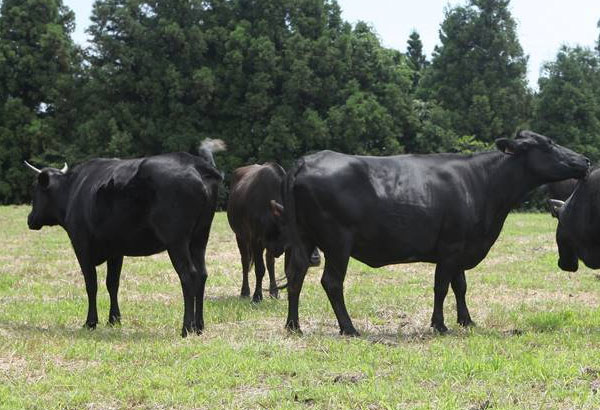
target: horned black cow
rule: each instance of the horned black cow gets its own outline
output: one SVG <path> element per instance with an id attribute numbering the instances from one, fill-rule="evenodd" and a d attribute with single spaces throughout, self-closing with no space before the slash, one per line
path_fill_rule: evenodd
<path id="1" fill-rule="evenodd" d="M 435 263 L 434 307 L 431 324 L 437 331 L 444 332 L 443 304 L 450 284 L 456 296 L 458 323 L 464 326 L 472 324 L 465 297 L 467 286 L 464 271 L 475 267 L 486 255 L 498 236 L 508 213 L 529 191 L 543 183 L 585 176 L 589 166 L 587 158 L 554 143 L 547 137 L 528 131 L 521 131 L 515 139 L 502 138 L 495 141 L 499 151 L 468 155 L 453 154 L 405 155 L 386 157 L 351 156 L 325 150 L 299 159 L 295 169 L 289 172 L 284 189 L 284 206 L 273 201 L 272 212 L 280 217 L 280 223 L 290 241 L 290 260 L 286 267 L 288 286 L 288 313 L 286 328 L 299 330 L 298 312 L 299 296 L 308 264 L 309 250 L 316 245 L 324 252 L 325 264 L 321 282 L 333 308 L 342 334 L 357 335 L 345 305 L 342 287 L 350 256 L 373 267 L 418 261 Z"/>
<path id="2" fill-rule="evenodd" d="M 28 217 L 29 229 L 38 230 L 45 226 L 60 225 L 67 232 L 84 276 L 88 300 L 88 312 L 85 327 L 94 329 L 98 321 L 96 305 L 97 281 L 96 266 L 107 261 L 106 285 L 110 296 L 109 324 L 120 322 L 120 313 L 117 297 L 123 256 L 145 256 L 167 250 L 172 263 L 180 278 L 184 299 L 182 337 L 193 331 L 200 333 L 203 329 L 203 298 L 206 279 L 205 251 L 216 206 L 218 186 L 222 179 L 221 173 L 216 169 L 212 153 L 225 148 L 221 140 L 204 140 L 198 156 L 185 153 L 172 153 L 137 159 L 93 159 L 76 166 L 72 170 L 49 168 L 38 169 L 27 163 L 38 175 L 34 192 L 32 210 Z"/>
<path id="3" fill-rule="evenodd" d="M 593 269 L 600 269 L 600 169 L 594 169 L 586 179 L 579 182 L 571 196 L 565 202 L 553 199 L 549 200 L 552 215 L 558 218 L 559 222 L 557 227 L 556 238 L 559 254 L 558 264 L 561 269 L 567 271 L 577 271 L 579 258 L 583 261 L 585 265 Z"/>
<path id="4" fill-rule="evenodd" d="M 267 163 L 263 165 L 254 164 L 238 168 L 233 172 L 227 209 L 227 215 L 230 226 L 236 235 L 236 240 L 241 256 L 243 280 L 242 281 L 241 296 L 246 297 L 250 295 L 250 290 L 248 280 L 248 271 L 254 261 L 256 281 L 253 302 L 258 302 L 263 299 L 262 292 L 262 282 L 265 271 L 265 264 L 263 260 L 263 253 L 266 249 L 265 259 L 270 283 L 269 292 L 272 297 L 278 298 L 278 288 L 276 283 L 274 270 L 275 258 L 280 256 L 284 250 L 284 239 L 273 215 L 270 210 L 270 200 L 275 200 L 281 202 L 281 192 L 280 187 L 286 174 L 283 168 L 275 163 Z M 311 256 L 310 265 L 315 266 L 320 263 L 320 256 L 316 248 Z"/>

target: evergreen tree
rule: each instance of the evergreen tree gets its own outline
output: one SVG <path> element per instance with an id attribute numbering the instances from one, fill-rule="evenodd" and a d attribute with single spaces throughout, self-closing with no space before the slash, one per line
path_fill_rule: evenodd
<path id="1" fill-rule="evenodd" d="M 428 64 L 426 57 L 423 53 L 423 45 L 421 41 L 420 36 L 415 29 L 411 33 L 407 42 L 408 45 L 406 54 L 408 66 L 413 70 L 413 90 L 417 87 L 424 70 Z"/>
<path id="2" fill-rule="evenodd" d="M 516 24 L 509 11 L 509 0 L 470 0 L 466 6 L 460 6 L 447 10 L 440 32 L 441 45 L 435 48 L 431 66 L 421 84 L 419 94 L 423 100 L 434 100 L 450 113 L 452 128 L 459 135 L 473 135 L 481 141 L 488 142 L 498 137 L 508 137 L 514 135 L 515 130 L 523 124 L 529 116 L 530 96 L 526 84 L 527 57 L 524 56 L 516 34 Z"/>
<path id="3" fill-rule="evenodd" d="M 0 10 L 0 203 L 24 202 L 29 196 L 29 188 L 31 184 L 31 175 L 23 165 L 23 160 L 37 161 L 46 165 L 61 160 L 59 132 L 63 131 L 69 109 L 65 98 L 73 92 L 74 78 L 77 72 L 78 50 L 69 37 L 74 28 L 74 14 L 59 0 L 3 0 Z"/>
<path id="4" fill-rule="evenodd" d="M 545 65 L 543 74 L 539 81 L 539 92 L 536 102 L 534 125 L 536 130 L 552 137 L 558 142 L 586 155 L 595 161 L 600 160 L 600 56 L 589 49 L 578 47 L 573 48 L 562 47 L 557 55 L 556 60 Z"/>

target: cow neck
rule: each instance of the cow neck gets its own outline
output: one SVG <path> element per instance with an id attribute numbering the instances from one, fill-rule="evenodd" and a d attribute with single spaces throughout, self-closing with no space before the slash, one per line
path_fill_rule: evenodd
<path id="1" fill-rule="evenodd" d="M 67 210 L 71 196 L 72 181 L 74 180 L 74 175 L 71 171 L 64 176 L 64 181 L 62 181 L 59 194 L 58 202 L 58 216 L 57 214 L 58 223 L 60 226 L 66 229 L 66 218 Z"/>
<path id="2" fill-rule="evenodd" d="M 491 155 L 484 167 L 488 170 L 487 193 L 496 214 L 506 214 L 524 198 L 526 194 L 537 186 L 541 184 L 526 168 L 526 156 L 513 156 L 498 152 Z"/>

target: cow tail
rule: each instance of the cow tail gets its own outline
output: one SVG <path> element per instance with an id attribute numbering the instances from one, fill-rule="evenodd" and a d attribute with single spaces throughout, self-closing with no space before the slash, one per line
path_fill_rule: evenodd
<path id="1" fill-rule="evenodd" d="M 292 170 L 288 174 L 284 184 L 282 195 L 284 204 L 284 216 L 289 237 L 289 260 L 286 264 L 285 269 L 287 279 L 287 283 L 282 287 L 286 287 L 290 284 L 295 284 L 298 279 L 298 275 L 304 275 L 309 263 L 308 256 L 306 252 L 304 243 L 298 230 L 296 208 L 296 201 L 294 193 L 296 178 L 297 174 L 304 168 L 304 160 L 300 159 Z"/>

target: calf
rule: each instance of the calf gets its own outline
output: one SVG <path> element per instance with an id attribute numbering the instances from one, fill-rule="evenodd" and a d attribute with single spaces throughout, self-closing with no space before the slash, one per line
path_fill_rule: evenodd
<path id="1" fill-rule="evenodd" d="M 256 283 L 252 301 L 257 302 L 262 301 L 262 282 L 265 271 L 265 264 L 263 260 L 263 254 L 266 248 L 266 265 L 269 276 L 269 292 L 271 297 L 278 298 L 278 289 L 275 278 L 274 265 L 275 258 L 280 256 L 284 250 L 284 240 L 275 219 L 270 210 L 270 201 L 275 200 L 281 202 L 281 193 L 280 186 L 286 174 L 282 167 L 275 163 L 267 163 L 263 165 L 254 164 L 242 167 L 235 170 L 232 178 L 227 210 L 227 215 L 230 226 L 234 232 L 241 257 L 243 278 L 241 292 L 241 297 L 248 297 L 250 293 L 248 278 L 248 272 L 253 262 L 255 266 Z M 311 257 L 310 264 L 315 267 L 320 261 L 319 251 L 315 249 Z"/>
<path id="2" fill-rule="evenodd" d="M 372 267 L 398 263 L 421 262 L 435 263 L 434 307 L 430 325 L 439 332 L 446 332 L 442 306 L 450 285 L 456 297 L 458 323 L 464 326 L 473 324 L 465 300 L 467 287 L 465 271 L 474 267 L 485 257 L 498 236 L 509 211 L 531 190 L 545 183 L 584 176 L 588 171 L 589 159 L 554 143 L 550 138 L 528 131 L 521 131 L 515 139 L 496 139 L 498 151 L 468 155 L 454 154 L 404 155 L 387 157 L 355 156 L 328 151 L 323 151 L 302 158 L 288 175 L 284 189 L 284 206 L 273 201 L 272 209 L 290 242 L 290 261 L 286 265 L 288 288 L 288 313 L 286 327 L 291 330 L 299 330 L 298 308 L 299 298 L 311 250 L 316 245 L 324 252 L 325 264 L 321 281 L 337 318 L 341 334 L 357 335 L 344 303 L 343 284 L 350 256 Z"/>
<path id="3" fill-rule="evenodd" d="M 203 311 L 203 300 L 206 278 L 205 251 L 216 206 L 218 187 L 223 177 L 215 167 L 212 153 L 225 148 L 221 140 L 204 140 L 198 157 L 187 153 L 174 153 L 136 159 L 92 159 L 69 170 L 66 166 L 61 170 L 53 168 L 38 169 L 26 163 L 37 175 L 32 210 L 28 217 L 29 229 L 38 230 L 45 226 L 60 225 L 67 232 L 84 276 L 88 300 L 88 312 L 84 327 L 94 329 L 98 321 L 96 305 L 97 283 L 96 266 L 107 262 L 106 284 L 110 297 L 109 324 L 119 323 L 121 318 L 117 296 L 123 256 L 147 256 L 166 250 L 180 279 L 184 298 L 183 337 L 194 331 L 200 334 L 204 328 Z"/>

